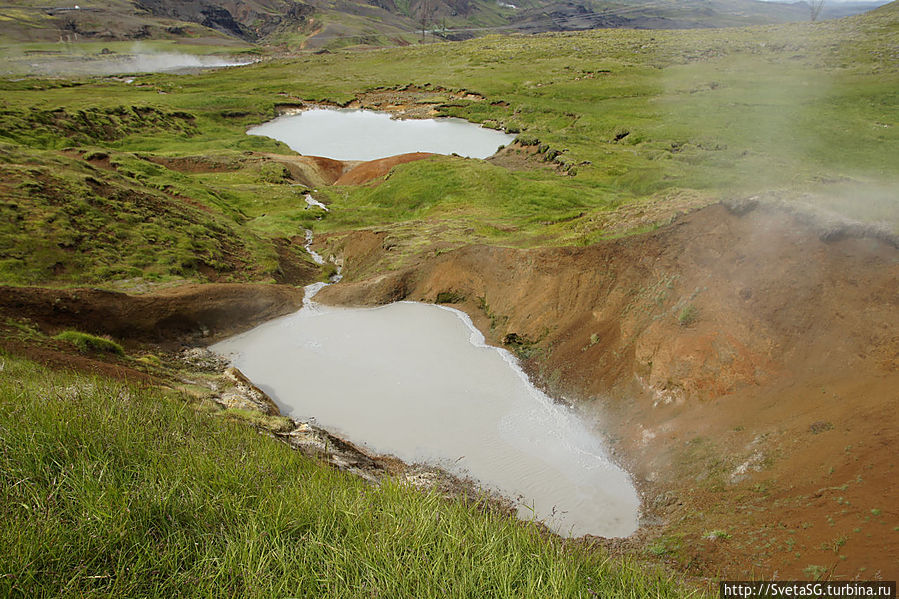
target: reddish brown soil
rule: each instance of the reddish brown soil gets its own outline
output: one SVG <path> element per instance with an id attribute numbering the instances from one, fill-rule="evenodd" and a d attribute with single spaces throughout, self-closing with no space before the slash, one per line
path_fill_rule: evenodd
<path id="1" fill-rule="evenodd" d="M 433 153 L 421 152 L 416 152 L 397 155 L 385 158 L 362 162 L 344 174 L 334 182 L 335 185 L 359 185 L 386 176 L 392 168 L 398 165 L 428 158 L 434 155 Z"/>
<path id="2" fill-rule="evenodd" d="M 766 206 L 732 211 L 717 205 L 698 210 L 655 232 L 582 248 L 510 249 L 472 246 L 430 258 L 409 269 L 325 288 L 317 298 L 332 303 L 370 304 L 402 299 L 433 301 L 443 291 L 465 299 L 458 304 L 494 342 L 515 341 L 532 375 L 558 397 L 572 401 L 603 424 L 615 450 L 646 495 L 645 529 L 627 544 L 651 548 L 690 573 L 707 576 L 808 578 L 818 566 L 836 578 L 899 577 L 899 491 L 897 487 L 899 431 L 899 252 L 892 240 L 867 237 L 863 229 L 822 227 L 801 214 Z M 385 252 L 377 234 L 361 233 L 346 239 L 343 249 L 348 276 Z M 713 540 L 703 538 L 715 531 L 726 533 Z"/>
<path id="3" fill-rule="evenodd" d="M 305 239 L 296 235 L 293 239 L 276 238 L 272 240 L 278 257 L 278 268 L 274 277 L 277 283 L 299 286 L 314 282 L 320 273 L 320 269 L 306 261 L 308 254 L 304 247 Z"/>
<path id="4" fill-rule="evenodd" d="M 430 157 L 434 154 L 422 153 L 405 154 L 369 161 L 343 161 L 317 156 L 290 156 L 271 154 L 265 154 L 267 159 L 280 163 L 287 167 L 293 180 L 311 187 L 327 185 L 359 185 L 386 176 L 394 166 Z"/>
<path id="5" fill-rule="evenodd" d="M 134 295 L 95 289 L 59 289 L 0 286 L 0 314 L 15 318 L 26 318 L 50 335 L 69 328 L 89 333 L 110 335 L 118 340 L 169 344 L 185 342 L 210 341 L 250 328 L 262 322 L 298 309 L 302 305 L 303 290 L 288 286 L 255 284 L 208 284 L 182 286 L 153 293 Z"/>
<path id="6" fill-rule="evenodd" d="M 430 256 L 411 268 L 324 289 L 319 300 L 367 305 L 407 298 L 433 302 L 441 292 L 451 295 L 493 342 L 518 351 L 533 377 L 557 396 L 576 404 L 603 427 L 619 459 L 628 466 L 645 497 L 644 527 L 631 539 L 601 542 L 612 547 L 661 554 L 682 570 L 698 576 L 807 578 L 822 568 L 835 578 L 899 577 L 899 493 L 896 485 L 899 378 L 899 254 L 894 239 L 857 227 L 823 226 L 803 215 L 764 205 L 731 210 L 718 204 L 692 213 L 655 232 L 581 248 L 510 249 L 475 246 Z M 127 344 L 208 342 L 300 307 L 302 291 L 281 285 L 189 285 L 153 294 L 129 295 L 91 289 L 0 288 L 0 318 L 28 319 L 49 335 L 66 328 L 111 335 Z M 12 335 L 1 342 L 5 348 L 47 363 L 128 378 L 148 378 L 114 357 L 105 362 L 18 340 Z M 388 248 L 383 234 L 362 231 L 343 238 L 340 249 L 349 281 L 358 273 L 374 273 Z M 303 279 L 306 274 L 295 264 L 291 242 L 278 246 L 285 278 Z"/>
<path id="7" fill-rule="evenodd" d="M 311 187 L 334 184 L 342 175 L 360 162 L 356 161 L 342 161 L 329 158 L 316 156 L 286 155 L 268 153 L 264 154 L 251 154 L 238 158 L 222 158 L 211 156 L 164 157 L 156 156 L 148 157 L 148 160 L 176 171 L 187 173 L 211 173 L 235 171 L 248 164 L 263 161 L 277 162 L 287 168 L 291 179 L 296 182 Z"/>

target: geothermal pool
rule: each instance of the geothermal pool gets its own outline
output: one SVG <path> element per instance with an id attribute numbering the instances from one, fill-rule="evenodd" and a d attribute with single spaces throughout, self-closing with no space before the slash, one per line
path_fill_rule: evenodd
<path id="1" fill-rule="evenodd" d="M 521 518 L 540 520 L 562 535 L 627 536 L 637 528 L 639 500 L 628 474 L 612 463 L 602 441 L 570 408 L 556 404 L 530 384 L 510 353 L 488 346 L 464 313 L 439 306 L 409 302 L 368 309 L 332 308 L 307 302 L 303 309 L 212 346 L 212 350 L 229 356 L 233 363 L 279 404 L 284 414 L 299 419 L 315 418 L 317 423 L 375 452 L 392 454 L 405 461 L 436 464 L 455 474 L 468 477 L 516 501 Z"/>
<path id="2" fill-rule="evenodd" d="M 327 109 L 312 109 L 296 114 L 283 116 L 248 130 L 248 134 L 266 136 L 283 142 L 300 154 L 326 157 L 338 160 L 358 160 L 365 161 L 414 152 L 429 152 L 439 154 L 456 154 L 472 158 L 486 158 L 494 154 L 501 145 L 509 145 L 516 136 L 479 126 L 461 119 L 446 118 L 434 119 L 393 119 L 386 113 L 367 110 Z"/>

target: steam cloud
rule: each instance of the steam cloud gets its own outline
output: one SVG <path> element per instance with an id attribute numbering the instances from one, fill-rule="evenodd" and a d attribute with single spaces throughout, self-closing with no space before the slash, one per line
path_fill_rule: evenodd
<path id="1" fill-rule="evenodd" d="M 204 68 L 215 68 L 244 66 L 257 61 L 254 59 L 219 56 L 199 56 L 190 54 L 170 52 L 145 52 L 136 47 L 133 54 L 46 57 L 22 56 L 7 62 L 0 70 L 15 73 L 25 72 L 34 75 L 110 75 L 132 73 L 145 73 Z"/>

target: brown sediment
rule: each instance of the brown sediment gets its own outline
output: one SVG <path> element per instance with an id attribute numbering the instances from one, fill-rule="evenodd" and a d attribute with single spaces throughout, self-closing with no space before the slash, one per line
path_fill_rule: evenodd
<path id="1" fill-rule="evenodd" d="M 258 284 L 194 284 L 138 295 L 88 288 L 62 289 L 0 286 L 0 313 L 11 317 L 27 319 L 50 335 L 69 328 L 93 334 L 109 335 L 123 341 L 170 344 L 208 342 L 248 329 L 262 322 L 296 310 L 302 305 L 303 290 L 291 286 Z"/>
<path id="2" fill-rule="evenodd" d="M 415 152 L 362 162 L 349 170 L 333 183 L 336 185 L 359 185 L 386 176 L 392 168 L 398 165 L 420 160 L 434 156 L 434 153 L 422 152 Z"/>
<path id="3" fill-rule="evenodd" d="M 369 109 L 392 113 L 399 118 L 432 118 L 441 114 L 441 109 L 462 102 L 482 102 L 486 98 L 479 93 L 463 89 L 453 89 L 437 86 L 426 86 L 404 85 L 396 87 L 381 87 L 358 93 L 354 99 L 345 103 L 318 102 L 317 106 L 330 106 L 357 109 Z M 309 104 L 309 108 L 315 107 Z"/>
<path id="4" fill-rule="evenodd" d="M 310 187 L 316 187 L 334 184 L 343 174 L 356 165 L 359 161 L 342 161 L 324 157 L 297 155 L 266 154 L 262 155 L 268 160 L 282 164 L 287 168 L 293 180 Z"/>
<path id="5" fill-rule="evenodd" d="M 270 154 L 265 155 L 267 159 L 282 164 L 287 168 L 293 180 L 311 187 L 318 187 L 328 185 L 359 185 L 386 176 L 392 168 L 398 165 L 431 157 L 434 154 L 423 152 L 403 154 L 369 161 L 343 161 L 324 157 L 299 155 L 293 156 Z"/>
<path id="6" fill-rule="evenodd" d="M 519 352 L 529 373 L 555 396 L 566 398 L 597 418 L 646 496 L 646 526 L 630 543 L 654 544 L 683 570 L 699 575 L 804 577 L 810 566 L 822 566 L 835 578 L 899 575 L 899 515 L 896 453 L 899 431 L 899 253 L 892 237 L 863 227 L 823 224 L 798 211 L 767 205 L 733 206 L 713 205 L 682 217 L 655 232 L 578 248 L 517 249 L 471 246 L 422 259 L 413 267 L 323 289 L 316 299 L 325 303 L 372 304 L 405 299 L 434 302 L 440 293 L 468 313 L 490 341 Z M 341 249 L 349 280 L 357 267 L 375 263 L 385 249 L 375 233 L 346 236 Z"/>

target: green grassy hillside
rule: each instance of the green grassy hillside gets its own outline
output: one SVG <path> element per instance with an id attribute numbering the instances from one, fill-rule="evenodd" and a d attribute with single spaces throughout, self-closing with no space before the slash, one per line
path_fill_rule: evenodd
<path id="1" fill-rule="evenodd" d="M 96 378 L 51 372 L 19 359 L 0 354 L 0 545 L 0 593 L 5 597 L 429 597 L 681 597 L 691 595 L 665 575 L 556 538 L 545 538 L 535 527 L 399 483 L 372 486 L 309 459 L 248 426 L 228 420 L 210 406 L 167 393 Z"/>
<path id="2" fill-rule="evenodd" d="M 487 37 L 466 42 L 355 53 L 326 54 L 195 75 L 141 75 L 129 83 L 113 78 L 87 78 L 73 81 L 24 79 L 0 81 L 4 176 L 2 279 L 9 282 L 100 281 L 118 278 L 272 279 L 276 239 L 289 239 L 308 227 L 323 232 L 386 224 L 438 241 L 479 240 L 513 245 L 585 244 L 622 231 L 604 225 L 609 209 L 638 204 L 677 207 L 725 198 L 767 194 L 898 230 L 899 214 L 894 193 L 899 145 L 899 66 L 895 57 L 896 3 L 868 15 L 831 22 L 717 31 L 603 31 L 523 37 Z M 332 205 L 331 213 L 305 210 L 302 187 L 292 186 L 282 167 L 267 164 L 261 153 L 292 154 L 282 143 L 244 134 L 247 126 L 274 117 L 277 103 L 314 101 L 348 102 L 360 93 L 380 88 L 402 89 L 411 84 L 424 90 L 408 97 L 441 113 L 517 132 L 523 145 L 512 169 L 495 162 L 446 157 L 399 166 L 382 185 L 319 189 L 317 196 Z M 135 203 L 172 214 L 162 235 Z M 184 170 L 166 166 L 173 157 L 194 157 L 219 166 Z M 30 249 L 29 239 L 49 239 L 49 250 Z M 446 91 L 461 89 L 481 95 L 462 98 Z M 85 231 L 73 238 L 68 222 Z M 116 238 L 129 250 L 115 253 Z"/>
<path id="3" fill-rule="evenodd" d="M 187 52 L 207 45 L 251 44 L 283 50 L 407 45 L 425 39 L 461 40 L 492 33 L 571 31 L 608 28 L 663 29 L 745 26 L 810 20 L 810 12 L 807 3 L 763 2 L 752 0 L 648 0 L 624 3 L 614 0 L 591 0 L 574 3 L 566 0 L 519 0 L 513 3 L 490 0 L 378 0 L 370 2 L 351 0 L 227 0 L 223 2 L 172 0 L 86 0 L 78 5 L 56 5 L 35 0 L 0 5 L 0 40 L 7 44 L 5 52 L 53 53 L 74 51 L 60 46 L 105 43 L 109 49 L 122 52 L 115 44 L 166 41 L 183 46 Z M 862 12 L 876 3 L 840 3 L 838 17 Z M 21 49 L 10 43 L 29 44 Z M 832 7 L 825 4 L 825 17 Z"/>

